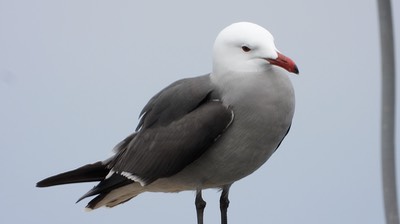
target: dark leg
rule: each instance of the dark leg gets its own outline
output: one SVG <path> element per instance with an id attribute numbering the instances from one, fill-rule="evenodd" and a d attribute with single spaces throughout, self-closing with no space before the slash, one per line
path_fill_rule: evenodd
<path id="1" fill-rule="evenodd" d="M 227 210 L 229 206 L 229 198 L 228 200 L 229 189 L 231 185 L 226 185 L 222 187 L 222 191 L 220 199 L 220 203 L 221 219 L 221 224 L 227 224 Z"/>
<path id="2" fill-rule="evenodd" d="M 203 224 L 203 219 L 204 209 L 206 205 L 206 203 L 203 199 L 202 196 L 202 192 L 201 190 L 197 190 L 196 195 L 195 203 L 197 214 L 197 223 L 199 224 Z"/>

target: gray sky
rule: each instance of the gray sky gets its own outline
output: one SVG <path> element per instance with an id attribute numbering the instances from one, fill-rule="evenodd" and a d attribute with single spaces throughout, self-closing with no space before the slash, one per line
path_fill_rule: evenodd
<path id="1" fill-rule="evenodd" d="M 231 189 L 229 216 L 230 223 L 308 223 L 312 224 L 363 223 L 384 223 L 380 173 L 379 135 L 380 93 L 379 47 L 376 2 L 371 0 L 301 1 L 204 1 L 190 2 L 164 1 L 164 3 L 123 1 L 42 1 L 0 0 L 0 147 L 3 155 L 0 167 L 2 174 L 0 201 L 0 223 L 128 223 L 195 223 L 194 192 L 184 192 L 177 194 L 146 193 L 125 204 L 112 209 L 100 209 L 90 213 L 82 211 L 86 201 L 74 205 L 77 199 L 95 184 L 91 183 L 42 189 L 35 188 L 35 183 L 42 178 L 109 157 L 113 146 L 133 131 L 137 124 L 138 114 L 149 98 L 171 82 L 184 77 L 201 75 L 211 71 L 211 56 L 213 41 L 220 30 L 234 22 L 249 21 L 265 27 L 275 35 L 277 48 L 296 62 L 300 70 L 301 76 L 290 75 L 296 91 L 296 111 L 291 131 L 281 147 L 263 167 L 250 176 L 237 182 Z M 206 190 L 204 198 L 208 202 L 205 213 L 205 223 L 219 223 L 219 193 L 215 190 Z M 400 63 L 400 3 L 393 0 L 398 58 L 395 62 Z"/>

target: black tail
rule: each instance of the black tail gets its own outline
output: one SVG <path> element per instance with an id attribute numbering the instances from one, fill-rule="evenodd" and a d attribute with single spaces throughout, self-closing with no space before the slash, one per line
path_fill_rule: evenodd
<path id="1" fill-rule="evenodd" d="M 40 181 L 35 185 L 38 187 L 47 187 L 57 185 L 86 182 L 102 181 L 110 171 L 107 167 L 107 163 L 101 162 L 97 162 L 95 163 L 86 165 L 79 168 L 50 177 Z"/>
<path id="2" fill-rule="evenodd" d="M 86 207 L 89 209 L 95 209 L 102 206 L 112 207 L 125 202 L 131 199 L 140 193 L 127 195 L 118 195 L 111 199 L 111 201 L 103 201 L 109 193 L 119 188 L 129 184 L 134 183 L 134 181 L 116 173 L 109 174 L 110 170 L 109 166 L 114 157 L 112 157 L 104 161 L 86 165 L 73 170 L 49 177 L 40 181 L 35 185 L 38 187 L 48 187 L 57 185 L 86 182 L 101 182 L 80 198 L 79 197 L 78 202 L 85 198 L 92 196 L 97 196 L 90 201 Z M 125 150 L 128 145 L 129 141 L 135 137 L 136 133 L 135 133 L 127 137 L 127 138 L 115 147 L 117 154 Z"/>

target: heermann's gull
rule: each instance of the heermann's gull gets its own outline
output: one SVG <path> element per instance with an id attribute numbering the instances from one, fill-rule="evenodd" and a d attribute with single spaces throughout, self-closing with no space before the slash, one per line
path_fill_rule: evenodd
<path id="1" fill-rule="evenodd" d="M 293 61 L 280 53 L 275 46 L 273 36 L 265 29 L 255 24 L 242 22 L 231 25 L 222 30 L 216 39 L 213 51 L 213 69 L 211 74 L 176 81 L 154 96 L 142 110 L 139 124 L 135 132 L 125 139 L 114 148 L 115 155 L 106 160 L 83 166 L 77 169 L 47 178 L 37 183 L 38 188 L 62 184 L 96 181 L 101 182 L 78 200 L 93 196 L 97 196 L 85 206 L 89 209 L 95 209 L 103 206 L 112 207 L 125 202 L 144 192 L 177 192 L 187 190 L 197 190 L 195 202 L 199 224 L 203 223 L 203 211 L 206 204 L 201 195 L 201 190 L 209 188 L 222 188 L 220 203 L 222 223 L 227 223 L 228 194 L 230 186 L 236 181 L 250 174 L 260 167 L 276 150 L 290 129 L 295 106 L 294 91 L 286 71 L 298 74 L 298 69 Z"/>

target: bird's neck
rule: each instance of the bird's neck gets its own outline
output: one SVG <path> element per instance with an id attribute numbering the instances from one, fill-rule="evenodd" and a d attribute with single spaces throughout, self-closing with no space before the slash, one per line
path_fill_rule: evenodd
<path id="1" fill-rule="evenodd" d="M 213 72 L 210 76 L 212 83 L 217 86 L 219 90 L 224 102 L 228 104 L 233 104 L 237 101 L 241 101 L 246 98 L 255 96 L 259 94 L 263 94 L 266 87 L 271 83 L 271 79 L 275 79 L 273 77 L 269 77 L 269 74 L 265 72 L 247 72 L 229 71 L 224 72 Z"/>
<path id="2" fill-rule="evenodd" d="M 247 114 L 251 114 L 257 111 L 262 111 L 262 113 L 269 113 L 277 109 L 292 114 L 294 109 L 294 91 L 288 76 L 286 73 L 281 70 L 276 71 L 249 73 L 240 73 L 230 72 L 226 74 L 211 74 L 211 82 L 218 87 L 222 102 L 228 106 L 232 106 L 237 109 L 239 113 Z"/>

